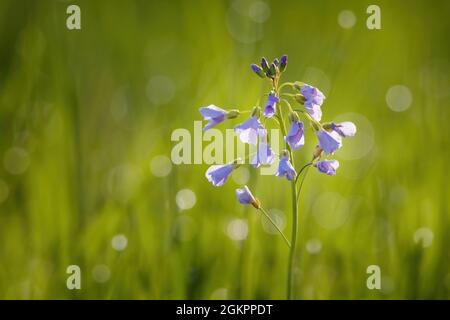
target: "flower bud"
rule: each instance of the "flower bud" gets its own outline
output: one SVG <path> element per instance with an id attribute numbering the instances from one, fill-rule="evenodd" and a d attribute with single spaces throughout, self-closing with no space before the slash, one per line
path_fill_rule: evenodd
<path id="1" fill-rule="evenodd" d="M 269 75 L 269 67 L 268 62 L 264 56 L 261 60 L 261 64 L 263 71 L 267 74 L 265 75 Z"/>
<path id="2" fill-rule="evenodd" d="M 294 97 L 296 101 L 303 105 L 304 104 L 306 100 L 304 96 L 301 94 L 296 94 Z"/>
<path id="3" fill-rule="evenodd" d="M 274 64 L 276 63 L 271 63 L 269 71 L 269 77 L 275 77 L 278 73 L 278 69 L 276 65 Z"/>
<path id="4" fill-rule="evenodd" d="M 298 112 L 293 111 L 295 112 L 290 112 L 288 115 L 288 117 L 290 121 L 290 123 L 292 123 L 298 121 L 299 121 L 299 117 L 297 113 Z"/>
<path id="5" fill-rule="evenodd" d="M 281 152 L 281 156 L 283 156 L 287 158 L 288 160 L 290 159 L 290 155 L 288 151 L 289 150 L 283 149 Z"/>
<path id="6" fill-rule="evenodd" d="M 251 68 L 254 73 L 256 73 L 259 77 L 263 78 L 267 77 L 266 76 L 262 68 L 255 64 L 251 64 Z"/>
<path id="7" fill-rule="evenodd" d="M 233 119 L 239 116 L 240 113 L 238 109 L 232 109 L 227 112 L 226 117 L 228 119 Z"/>
<path id="8" fill-rule="evenodd" d="M 256 198 L 252 199 L 251 204 L 254 208 L 259 209 L 261 208 L 261 204 L 259 199 L 255 197 Z"/>
<path id="9" fill-rule="evenodd" d="M 288 57 L 287 55 L 283 55 L 280 59 L 280 67 L 279 65 L 280 72 L 284 72 L 287 66 Z"/>
<path id="10" fill-rule="evenodd" d="M 322 154 L 323 150 L 318 146 L 317 145 L 313 152 L 313 159 L 312 159 L 313 161 L 320 158 Z"/>
<path id="11" fill-rule="evenodd" d="M 324 129 L 328 131 L 332 131 L 333 129 L 332 123 L 326 122 L 328 123 L 323 123 L 322 126 Z"/>
<path id="12" fill-rule="evenodd" d="M 294 84 L 294 86 L 296 89 L 300 91 L 301 89 L 305 83 L 298 81 L 297 80 Z"/>
<path id="13" fill-rule="evenodd" d="M 255 106 L 252 111 L 251 116 L 252 117 L 258 118 L 260 117 L 261 109 L 259 106 Z"/>
<path id="14" fill-rule="evenodd" d="M 280 64 L 280 62 L 276 57 L 273 61 L 273 63 L 276 64 L 274 65 L 278 67 Z"/>
<path id="15" fill-rule="evenodd" d="M 244 163 L 242 159 L 240 158 L 238 158 L 234 160 L 232 164 L 234 168 L 235 169 L 242 165 Z"/>

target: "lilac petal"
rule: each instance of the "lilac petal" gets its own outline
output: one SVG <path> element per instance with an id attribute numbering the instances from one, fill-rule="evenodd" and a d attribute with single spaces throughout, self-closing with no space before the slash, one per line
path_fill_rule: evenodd
<path id="1" fill-rule="evenodd" d="M 207 169 L 205 175 L 208 180 L 209 181 L 215 186 L 220 186 L 224 184 L 232 172 L 234 168 L 233 164 L 227 164 L 223 165 L 213 165 Z"/>
<path id="2" fill-rule="evenodd" d="M 243 143 L 247 143 L 255 145 L 257 144 L 257 139 L 259 135 L 261 135 L 266 134 L 266 130 L 261 123 L 258 118 L 254 117 L 250 117 L 250 118 L 235 127 L 235 131 L 240 135 L 240 139 Z"/>
<path id="3" fill-rule="evenodd" d="M 332 123 L 331 126 L 333 130 L 343 137 L 355 136 L 357 130 L 356 128 L 356 125 L 352 122 L 343 122 L 339 123 Z"/>
<path id="4" fill-rule="evenodd" d="M 256 168 L 257 168 L 261 165 L 269 165 L 273 163 L 274 157 L 273 153 L 268 143 L 260 142 L 258 147 L 258 151 L 251 161 L 252 166 Z"/>
<path id="5" fill-rule="evenodd" d="M 311 104 L 309 101 L 305 101 L 305 103 L 304 105 L 306 110 L 311 117 L 317 121 L 320 121 L 322 117 L 322 111 L 320 106 L 315 104 Z"/>
<path id="6" fill-rule="evenodd" d="M 209 123 L 205 126 L 204 131 L 206 131 L 225 120 L 225 117 L 228 112 L 214 105 L 208 105 L 210 106 L 200 108 L 199 110 L 200 112 L 203 116 L 205 120 L 209 120 Z"/>
<path id="7" fill-rule="evenodd" d="M 337 170 L 339 166 L 339 162 L 336 160 L 321 160 L 316 163 L 316 166 L 319 171 L 328 175 L 335 175 Z"/>
<path id="8" fill-rule="evenodd" d="M 214 105 L 208 105 L 210 106 L 198 108 L 201 114 L 202 114 L 206 121 L 207 120 L 223 116 L 227 114 L 227 111 L 220 108 Z"/>
<path id="9" fill-rule="evenodd" d="M 288 159 L 284 156 L 282 156 L 280 160 L 278 169 L 275 175 L 278 176 L 284 176 L 289 180 L 293 180 L 296 176 L 296 172 L 295 170 Z"/>
<path id="10" fill-rule="evenodd" d="M 342 144 L 341 137 L 335 132 L 328 132 L 323 130 L 319 130 L 317 133 L 318 138 L 319 142 L 319 147 L 324 150 L 325 154 L 330 154 L 342 146 Z"/>
<path id="11" fill-rule="evenodd" d="M 276 104 L 279 100 L 279 98 L 274 95 L 270 94 L 267 99 L 265 107 L 263 113 L 264 117 L 268 118 L 272 117 L 275 113 L 276 109 Z"/>
<path id="12" fill-rule="evenodd" d="M 239 203 L 244 204 L 250 204 L 254 202 L 256 200 L 247 186 L 245 186 L 241 189 L 236 189 L 236 192 L 235 192 L 238 199 Z"/>
<path id="13" fill-rule="evenodd" d="M 296 121 L 291 123 L 290 129 L 286 137 L 285 136 L 285 140 L 292 148 L 292 149 L 296 150 L 300 148 L 304 145 L 304 126 L 302 122 L 300 121 Z"/>

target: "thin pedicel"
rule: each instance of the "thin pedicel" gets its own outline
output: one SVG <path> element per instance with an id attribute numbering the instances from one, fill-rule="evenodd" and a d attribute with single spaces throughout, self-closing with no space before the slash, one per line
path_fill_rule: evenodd
<path id="1" fill-rule="evenodd" d="M 263 57 L 260 65 L 251 64 L 251 70 L 261 78 L 270 81 L 270 88 L 266 94 L 267 98 L 262 113 L 260 105 L 252 108 L 250 117 L 234 128 L 243 143 L 258 145 L 257 155 L 253 157 L 250 164 L 255 168 L 272 164 L 276 154 L 272 150 L 266 138 L 267 132 L 260 120 L 261 115 L 267 119 L 272 119 L 280 129 L 284 137 L 285 149 L 280 152 L 278 168 L 274 176 L 287 178 L 291 185 L 292 211 L 292 224 L 291 241 L 289 241 L 280 228 L 261 205 L 260 200 L 254 196 L 247 186 L 236 189 L 236 197 L 241 204 L 250 204 L 262 213 L 280 234 L 290 249 L 288 261 L 287 284 L 287 299 L 293 299 L 294 267 L 298 227 L 298 200 L 307 174 L 311 166 L 315 167 L 319 172 L 335 176 L 340 164 L 337 160 L 330 158 L 336 150 L 342 147 L 342 138 L 356 135 L 356 126 L 351 122 L 343 122 L 339 123 L 329 122 L 321 123 L 322 117 L 322 111 L 321 107 L 326 97 L 319 89 L 299 81 L 280 83 L 281 74 L 286 70 L 288 61 L 287 54 L 275 59 L 270 63 Z M 302 166 L 297 171 L 294 159 L 294 151 L 300 150 L 305 144 L 305 128 L 300 116 L 313 128 L 317 138 L 317 145 L 313 153 L 312 160 Z M 214 105 L 210 105 L 199 109 L 207 123 L 204 129 L 206 131 L 225 120 L 235 118 L 250 111 L 241 111 L 236 109 L 224 110 Z M 207 179 L 215 186 L 220 186 L 224 184 L 233 170 L 245 163 L 241 158 L 227 164 L 210 166 L 206 172 Z M 301 106 L 293 109 L 291 102 Z M 284 121 L 289 121 L 289 131 Z M 287 88 L 290 92 L 281 92 Z"/>

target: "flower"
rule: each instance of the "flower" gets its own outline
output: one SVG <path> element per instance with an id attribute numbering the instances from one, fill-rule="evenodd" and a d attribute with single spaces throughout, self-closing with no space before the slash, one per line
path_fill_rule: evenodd
<path id="1" fill-rule="evenodd" d="M 269 165 L 273 163 L 274 158 L 273 153 L 270 147 L 266 142 L 261 142 L 260 140 L 258 148 L 258 151 L 250 163 L 254 166 L 252 167 L 258 168 L 261 164 L 264 165 Z"/>
<path id="2" fill-rule="evenodd" d="M 230 163 L 222 165 L 213 165 L 208 168 L 205 174 L 206 178 L 215 186 L 220 186 L 224 184 L 233 170 L 240 166 L 241 162 L 240 158 Z"/>
<path id="3" fill-rule="evenodd" d="M 260 201 L 256 198 L 253 195 L 247 186 L 246 185 L 241 189 L 236 189 L 236 195 L 239 202 L 239 203 L 244 204 L 251 204 L 257 209 L 261 208 L 260 207 Z"/>
<path id="4" fill-rule="evenodd" d="M 337 170 L 339 166 L 339 162 L 336 160 L 321 160 L 316 163 L 316 165 L 315 165 L 320 172 L 325 173 L 328 175 L 335 175 Z"/>
<path id="5" fill-rule="evenodd" d="M 296 176 L 296 172 L 289 160 L 289 156 L 288 156 L 287 152 L 283 151 L 282 156 L 281 156 L 278 169 L 275 175 L 278 176 L 284 176 L 289 180 L 293 180 Z"/>
<path id="6" fill-rule="evenodd" d="M 288 133 L 285 137 L 285 141 L 290 145 L 292 149 L 296 150 L 300 148 L 304 145 L 304 127 L 303 123 L 299 120 L 297 120 L 292 122 Z"/>
<path id="7" fill-rule="evenodd" d="M 275 113 L 276 109 L 276 104 L 279 100 L 279 98 L 275 95 L 271 93 L 268 97 L 266 103 L 263 114 L 264 116 L 264 117 L 268 118 L 272 117 Z"/>
<path id="8" fill-rule="evenodd" d="M 205 126 L 204 131 L 208 130 L 214 126 L 224 121 L 228 112 L 214 105 L 210 105 L 205 107 L 201 107 L 199 110 L 202 115 L 205 118 L 203 119 L 210 122 Z"/>
<path id="9" fill-rule="evenodd" d="M 243 143 L 247 143 L 255 145 L 257 144 L 257 139 L 258 135 L 265 135 L 267 132 L 259 120 L 257 116 L 252 116 L 242 123 L 238 125 L 234 128 L 237 133 L 240 134 L 240 139 Z"/>
<path id="10" fill-rule="evenodd" d="M 322 112 L 320 107 L 322 104 L 325 97 L 322 92 L 318 89 L 314 87 L 304 83 L 300 90 L 305 99 L 304 105 L 309 115 L 315 119 L 316 121 L 320 121 L 322 116 Z"/>
<path id="11" fill-rule="evenodd" d="M 332 153 L 336 150 L 342 146 L 342 143 L 340 135 L 334 131 L 330 132 L 320 129 L 317 133 L 318 138 L 319 142 L 319 146 L 327 155 Z"/>
<path id="12" fill-rule="evenodd" d="M 355 124 L 352 122 L 343 122 L 339 123 L 331 123 L 331 128 L 341 136 L 344 137 L 354 136 L 355 135 L 357 130 Z"/>

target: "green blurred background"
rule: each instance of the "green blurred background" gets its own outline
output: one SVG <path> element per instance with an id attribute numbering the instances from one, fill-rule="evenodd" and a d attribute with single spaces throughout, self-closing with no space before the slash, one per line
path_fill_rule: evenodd
<path id="1" fill-rule="evenodd" d="M 353 120 L 358 127 L 358 135 L 346 141 L 335 157 L 342 163 L 337 176 L 331 177 L 310 170 L 300 201 L 300 228 L 296 266 L 295 298 L 303 299 L 450 299 L 449 137 L 450 1 L 266 1 L 258 0 L 214 1 L 61 1 L 1 0 L 0 13 L 0 299 L 284 299 L 288 250 L 283 242 L 252 207 L 237 204 L 233 189 L 247 183 L 290 237 L 290 186 L 286 180 L 261 174 L 242 166 L 222 188 L 213 187 L 204 176 L 207 165 L 172 165 L 169 159 L 172 147 L 171 132 L 178 127 L 193 131 L 193 121 L 201 118 L 197 108 L 213 103 L 222 107 L 249 109 L 269 87 L 248 68 L 263 55 L 271 59 L 284 53 L 289 54 L 289 65 L 283 80 L 300 80 L 319 87 L 328 96 L 323 106 L 324 120 Z M 66 267 L 73 264 L 81 266 L 82 290 L 66 289 Z M 73 2 L 81 7 L 81 30 L 66 29 L 66 7 Z M 368 290 L 366 267 L 379 264 L 382 276 L 382 290 Z M 368 30 L 366 7 L 371 4 L 380 5 L 382 30 Z M 296 163 L 306 163 L 316 142 L 308 130 L 305 147 L 296 153 Z M 217 127 L 224 130 L 243 120 L 244 116 Z"/>

